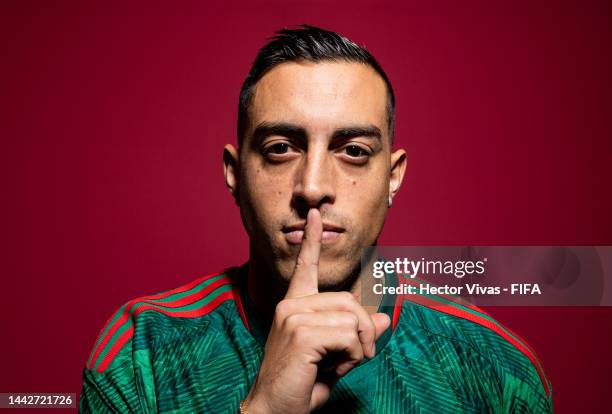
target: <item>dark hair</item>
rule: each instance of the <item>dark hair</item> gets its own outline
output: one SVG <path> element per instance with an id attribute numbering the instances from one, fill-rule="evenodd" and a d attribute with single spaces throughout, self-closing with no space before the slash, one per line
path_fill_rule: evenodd
<path id="1" fill-rule="evenodd" d="M 386 84 L 387 94 L 387 113 L 389 132 L 392 143 L 394 126 L 395 98 L 391 84 L 385 73 L 374 57 L 365 49 L 345 37 L 330 31 L 304 24 L 297 29 L 282 29 L 276 32 L 274 37 L 264 46 L 260 49 L 251 68 L 241 88 L 238 107 L 238 123 L 237 130 L 239 143 L 241 143 L 248 124 L 248 109 L 252 99 L 254 85 L 271 69 L 284 62 L 292 62 L 305 60 L 313 62 L 330 61 L 341 61 L 362 63 L 370 66 L 380 75 Z"/>

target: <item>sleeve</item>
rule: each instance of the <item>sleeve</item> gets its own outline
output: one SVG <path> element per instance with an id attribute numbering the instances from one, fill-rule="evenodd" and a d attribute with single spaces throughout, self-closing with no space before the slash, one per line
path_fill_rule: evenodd
<path id="1" fill-rule="evenodd" d="M 552 390 L 547 396 L 542 389 L 537 389 L 522 381 L 518 381 L 509 386 L 507 385 L 504 391 L 504 412 L 515 414 L 547 414 L 553 412 L 552 399 Z"/>
<path id="2" fill-rule="evenodd" d="M 150 412 L 141 403 L 140 393 L 137 384 L 137 378 L 134 374 L 132 362 L 125 358 L 120 358 L 123 360 L 114 360 L 112 366 L 103 372 L 97 372 L 85 367 L 82 375 L 83 383 L 79 403 L 79 413 L 145 413 Z"/>
<path id="3" fill-rule="evenodd" d="M 521 371 L 510 372 L 505 375 L 503 394 L 504 413 L 521 414 L 525 413 L 534 414 L 547 414 L 553 412 L 552 389 L 550 383 L 542 371 L 538 372 L 534 365 L 530 364 Z"/>
<path id="4" fill-rule="evenodd" d="M 129 382 L 118 382 L 116 378 L 109 378 L 104 374 L 98 375 L 85 368 L 83 372 L 83 385 L 79 402 L 79 413 L 138 413 L 143 412 L 138 405 L 138 400 L 137 395 L 132 388 Z"/>
<path id="5" fill-rule="evenodd" d="M 136 367 L 133 357 L 133 320 L 126 316 L 125 304 L 115 312 L 101 332 L 92 350 L 91 355 L 82 372 L 82 388 L 79 401 L 79 413 L 147 413 L 152 411 L 147 407 L 145 395 L 143 392 L 142 375 L 138 375 L 140 368 Z"/>

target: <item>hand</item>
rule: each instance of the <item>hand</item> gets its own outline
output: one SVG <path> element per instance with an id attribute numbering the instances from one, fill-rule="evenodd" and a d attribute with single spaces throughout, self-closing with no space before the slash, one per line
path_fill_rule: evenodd
<path id="1" fill-rule="evenodd" d="M 307 413 L 323 405 L 329 398 L 333 384 L 342 376 L 346 374 L 365 357 L 372 358 L 375 354 L 375 340 L 391 325 L 388 316 L 380 313 L 369 315 L 350 292 L 318 292 L 318 265 L 321 245 L 322 221 L 318 209 L 309 209 L 301 247 L 286 296 L 278 303 L 265 347 L 263 360 L 257 378 L 246 400 L 249 413 Z"/>

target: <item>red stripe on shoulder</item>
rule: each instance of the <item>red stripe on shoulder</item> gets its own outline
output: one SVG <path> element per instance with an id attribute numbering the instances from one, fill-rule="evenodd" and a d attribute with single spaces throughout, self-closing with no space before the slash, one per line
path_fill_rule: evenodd
<path id="1" fill-rule="evenodd" d="M 403 303 L 403 296 L 401 295 L 396 295 L 395 306 L 394 304 L 392 323 L 391 322 L 392 330 L 394 331 L 399 321 L 401 315 L 401 311 Z"/>
<path id="2" fill-rule="evenodd" d="M 244 309 L 238 286 L 238 283 L 234 283 L 233 288 L 233 293 L 237 308 L 240 316 L 244 324 L 244 325 L 249 332 L 251 332 L 251 329 L 249 325 L 245 310 Z"/>
<path id="3" fill-rule="evenodd" d="M 154 310 L 163 314 L 175 317 L 194 318 L 206 315 L 215 309 L 221 304 L 227 300 L 233 299 L 233 291 L 229 290 L 220 294 L 216 297 L 204 307 L 188 311 L 169 311 L 164 309 L 160 309 L 150 305 L 145 305 L 137 310 L 139 313 L 146 310 Z M 105 355 L 97 369 L 98 372 L 103 372 L 111 363 L 116 356 L 133 335 L 133 325 L 127 330 L 126 330 L 116 342 L 112 346 L 108 353 Z"/>
<path id="4" fill-rule="evenodd" d="M 159 300 L 143 300 L 138 303 L 144 303 L 161 306 L 169 308 L 175 308 L 189 305 L 204 298 L 217 288 L 224 285 L 231 284 L 231 279 L 227 275 L 220 278 L 209 284 L 205 287 L 185 297 L 168 302 L 163 302 Z M 133 312 L 135 316 L 139 313 L 138 309 Z"/>
<path id="5" fill-rule="evenodd" d="M 537 356 L 531 347 L 521 338 L 497 322 L 493 322 L 486 318 L 472 313 L 452 305 L 443 303 L 435 300 L 428 297 L 414 294 L 415 295 L 403 295 L 404 299 L 424 306 L 431 309 L 470 321 L 487 328 L 493 331 L 505 339 L 528 358 L 536 369 L 544 388 L 547 398 L 550 394 L 550 388 L 541 364 Z M 471 309 L 480 312 L 479 308 L 472 306 Z M 511 332 L 511 336 L 508 332 Z"/>
<path id="6" fill-rule="evenodd" d="M 122 334 L 112 346 L 108 353 L 104 357 L 101 362 L 96 371 L 101 373 L 107 368 L 115 357 L 127 342 L 133 337 L 133 333 L 134 329 L 132 325 Z"/>
<path id="7" fill-rule="evenodd" d="M 171 290 L 157 294 L 145 296 L 133 299 L 126 303 L 120 316 L 112 325 L 108 331 L 104 333 L 118 311 L 109 318 L 96 341 L 97 344 L 90 358 L 88 366 L 90 370 L 94 367 L 99 355 L 106 346 L 116 332 L 122 325 L 128 321 L 133 307 L 137 304 L 143 302 L 148 302 L 166 298 L 174 294 L 185 292 L 193 288 L 199 284 L 207 280 L 223 274 L 232 272 L 236 268 L 230 268 L 222 271 L 209 274 L 196 279 L 186 284 Z M 175 302 L 170 302 L 164 306 L 170 305 Z M 123 337 L 124 333 L 119 339 Z M 224 280 L 225 278 L 219 279 Z"/>

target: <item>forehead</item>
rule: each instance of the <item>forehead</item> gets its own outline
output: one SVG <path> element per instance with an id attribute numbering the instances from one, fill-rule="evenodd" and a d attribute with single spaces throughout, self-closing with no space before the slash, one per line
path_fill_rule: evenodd
<path id="1" fill-rule="evenodd" d="M 302 126 L 311 133 L 323 133 L 349 125 L 370 124 L 387 133 L 386 116 L 386 87 L 382 78 L 368 65 L 351 62 L 311 62 L 306 61 L 281 63 L 263 76 L 256 85 L 250 108 L 251 127 L 262 122 L 283 122 L 294 123 Z"/>

